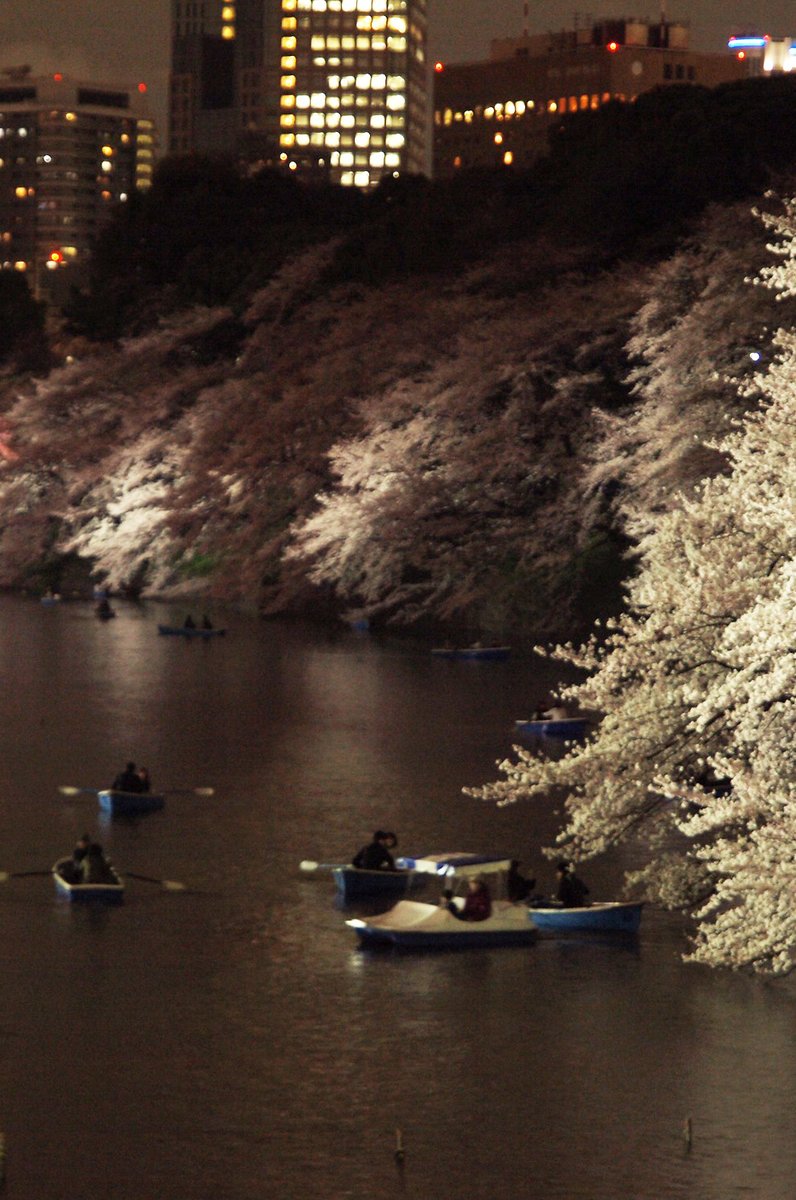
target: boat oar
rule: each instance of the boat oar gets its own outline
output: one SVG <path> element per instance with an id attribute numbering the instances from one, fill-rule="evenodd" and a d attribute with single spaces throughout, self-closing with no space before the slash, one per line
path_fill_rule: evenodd
<path id="1" fill-rule="evenodd" d="M 145 882 L 149 882 L 161 886 L 164 890 L 172 892 L 181 892 L 187 890 L 187 885 L 181 882 L 172 880 L 168 880 L 132 872 L 126 871 L 121 873 L 129 878 Z"/>
<path id="2" fill-rule="evenodd" d="M 340 863 L 321 863 L 310 860 L 304 860 L 298 865 L 301 871 L 307 873 L 313 873 L 327 871 L 331 871 L 345 867 L 348 864 Z"/>
<path id="3" fill-rule="evenodd" d="M 181 789 L 167 788 L 154 790 L 155 795 L 182 795 L 211 796 L 215 794 L 215 789 L 210 786 L 190 789 Z M 97 788 L 60 785 L 58 789 L 61 794 L 68 796 L 74 796 L 85 794 L 96 796 L 102 791 L 112 791 L 112 788 Z"/>
<path id="4" fill-rule="evenodd" d="M 16 872 L 10 872 L 0 871 L 0 884 L 15 878 L 36 877 L 50 876 L 53 870 L 32 870 Z"/>

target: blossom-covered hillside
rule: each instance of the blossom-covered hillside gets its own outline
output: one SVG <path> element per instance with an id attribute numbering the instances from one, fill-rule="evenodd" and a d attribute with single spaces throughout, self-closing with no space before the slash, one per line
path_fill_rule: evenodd
<path id="1" fill-rule="evenodd" d="M 714 213 L 700 235 L 660 267 L 600 263 L 594 253 L 565 251 L 531 238 L 453 273 L 379 284 L 329 282 L 339 258 L 339 238 L 305 250 L 288 261 L 239 316 L 228 307 L 198 308 L 164 318 L 158 328 L 110 347 L 100 346 L 28 385 L 7 385 L 3 402 L 6 453 L 0 471 L 0 586 L 69 586 L 75 564 L 112 587 L 131 585 L 159 595 L 202 594 L 275 612 L 303 606 L 356 608 L 386 620 L 449 622 L 490 633 L 560 634 L 584 627 L 595 611 L 618 608 L 625 516 L 633 504 L 651 513 L 650 479 L 670 490 L 694 475 L 693 433 L 714 432 L 728 411 L 743 411 L 735 384 L 774 309 L 774 298 L 744 281 L 744 263 L 764 260 L 764 231 L 745 208 Z M 737 260 L 720 248 L 732 237 Z"/>
<path id="2" fill-rule="evenodd" d="M 796 836 L 796 759 L 793 731 L 796 709 L 795 594 L 796 588 L 796 324 L 792 305 L 796 290 L 796 203 L 774 224 L 778 261 L 762 270 L 763 281 L 780 297 L 781 328 L 765 344 L 767 362 L 754 381 L 763 401 L 712 445 L 725 468 L 639 525 L 640 570 L 630 586 L 628 610 L 579 650 L 564 645 L 556 654 L 588 672 L 584 681 L 568 691 L 573 701 L 602 716 L 594 736 L 556 763 L 525 751 L 502 765 L 504 778 L 475 793 L 503 804 L 561 789 L 566 793 L 566 821 L 558 842 L 575 858 L 588 858 L 632 837 L 647 861 L 632 881 L 659 903 L 695 908 L 694 959 L 707 963 L 785 974 L 796 967 L 795 850 Z"/>

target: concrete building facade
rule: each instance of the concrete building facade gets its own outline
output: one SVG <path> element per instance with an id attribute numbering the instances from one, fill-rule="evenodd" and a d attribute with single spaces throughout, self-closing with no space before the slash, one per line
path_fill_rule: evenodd
<path id="1" fill-rule="evenodd" d="M 64 293 L 67 281 L 76 281 L 90 257 L 95 238 L 117 204 L 125 202 L 135 189 L 150 186 L 156 153 L 156 131 L 143 91 L 67 78 L 59 73 L 34 78 L 27 68 L 10 68 L 0 73 L 0 263 L 4 269 L 26 271 L 34 295 L 57 300 L 57 292 Z"/>
<path id="2" fill-rule="evenodd" d="M 644 21 L 621 18 L 561 32 L 494 41 L 489 61 L 464 64 L 436 64 L 434 94 L 433 166 L 435 177 L 448 177 L 459 169 L 511 165 L 526 169 L 546 150 L 550 131 L 563 114 L 595 109 L 612 100 L 634 101 L 639 94 L 660 86 L 694 84 L 712 87 L 748 76 L 746 63 L 726 54 L 700 53 L 689 48 L 687 26 L 681 23 Z"/>
<path id="3" fill-rule="evenodd" d="M 427 122 L 426 0 L 207 0 L 172 0 L 172 64 L 170 106 L 170 150 L 175 153 L 201 153 L 233 157 L 252 168 L 268 165 L 365 189 L 375 186 L 385 174 L 424 171 L 427 167 L 426 138 Z"/>

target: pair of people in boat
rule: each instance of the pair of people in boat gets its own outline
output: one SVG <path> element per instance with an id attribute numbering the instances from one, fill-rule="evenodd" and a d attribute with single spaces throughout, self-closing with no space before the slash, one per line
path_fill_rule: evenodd
<path id="1" fill-rule="evenodd" d="M 93 840 L 88 833 L 84 833 L 78 841 L 73 851 L 69 873 L 71 877 L 69 882 L 96 884 L 118 882 L 105 856 L 101 845 Z"/>
<path id="2" fill-rule="evenodd" d="M 479 878 L 470 878 L 468 882 L 468 890 L 462 905 L 458 905 L 454 900 L 452 890 L 448 888 L 443 891 L 440 901 L 441 906 L 446 908 L 456 918 L 465 921 L 477 922 L 488 919 L 492 912 L 492 902 L 490 892 L 485 882 Z"/>
<path id="3" fill-rule="evenodd" d="M 184 622 L 183 628 L 190 630 L 197 629 L 197 625 L 192 615 L 188 614 Z M 204 630 L 213 630 L 213 624 L 207 615 L 203 615 L 200 628 Z"/>
<path id="4" fill-rule="evenodd" d="M 117 775 L 113 782 L 111 790 L 132 793 L 146 793 L 150 791 L 151 782 L 149 773 L 146 767 L 137 768 L 135 762 L 128 762 L 124 770 Z"/>
<path id="5" fill-rule="evenodd" d="M 352 859 L 352 865 L 356 868 L 364 870 L 396 870 L 395 863 L 391 850 L 398 844 L 396 834 L 390 831 L 376 830 L 371 842 L 361 848 Z"/>
<path id="6" fill-rule="evenodd" d="M 567 720 L 569 717 L 569 713 L 566 707 L 559 702 L 553 700 L 553 702 L 541 701 L 537 704 L 533 714 L 532 719 L 536 721 L 556 721 Z"/>

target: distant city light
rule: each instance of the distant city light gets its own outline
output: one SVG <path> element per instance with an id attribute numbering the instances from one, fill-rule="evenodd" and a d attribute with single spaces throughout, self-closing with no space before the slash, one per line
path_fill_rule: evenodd
<path id="1" fill-rule="evenodd" d="M 439 73 L 444 70 L 444 65 L 441 61 L 437 61 L 434 65 L 435 72 Z"/>
<path id="2" fill-rule="evenodd" d="M 53 80 L 57 82 L 63 81 L 63 76 L 61 72 L 57 72 L 53 74 Z"/>
<path id="3" fill-rule="evenodd" d="M 617 52 L 619 48 L 619 44 L 615 41 L 610 41 L 612 42 L 607 43 L 607 48 L 609 52 L 613 53 Z"/>
<path id="4" fill-rule="evenodd" d="M 768 37 L 764 36 L 733 36 L 728 41 L 728 49 L 740 49 L 763 48 L 767 45 Z"/>
<path id="5" fill-rule="evenodd" d="M 750 359 L 754 362 L 758 362 L 760 360 L 761 356 L 760 352 L 756 351 L 752 351 L 749 355 Z"/>
<path id="6" fill-rule="evenodd" d="M 142 94 L 146 93 L 148 89 L 146 83 L 140 82 L 137 86 L 138 92 Z"/>

